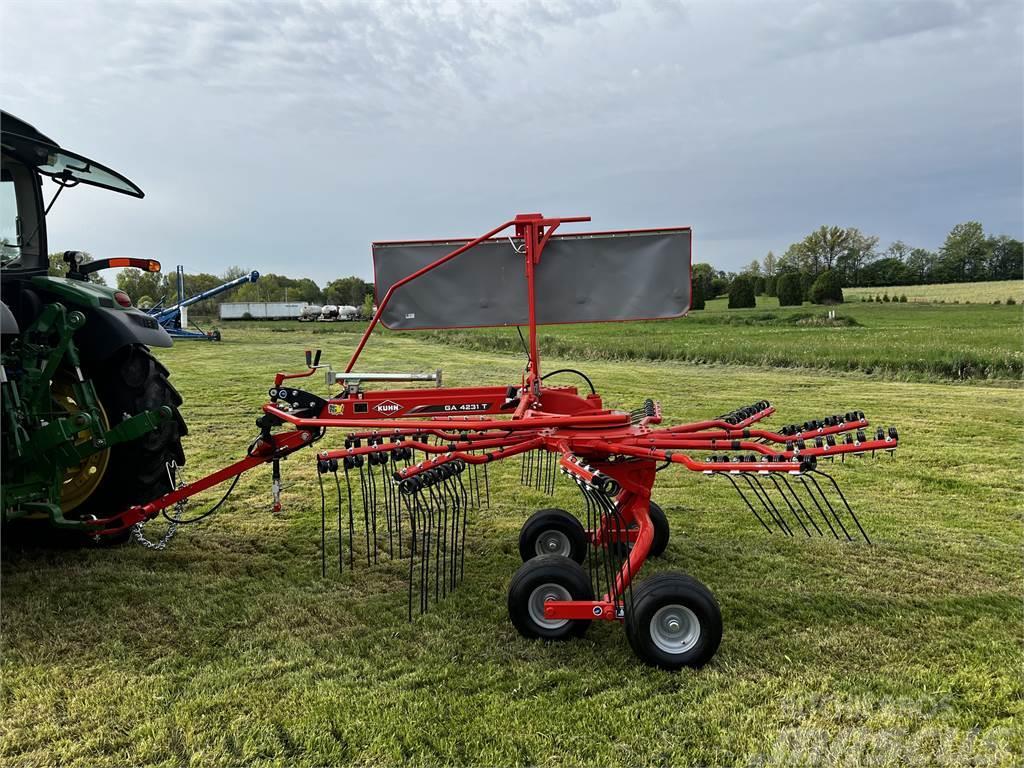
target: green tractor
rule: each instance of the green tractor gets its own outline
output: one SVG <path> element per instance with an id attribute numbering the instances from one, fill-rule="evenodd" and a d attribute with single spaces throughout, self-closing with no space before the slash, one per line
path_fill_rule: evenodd
<path id="1" fill-rule="evenodd" d="M 0 520 L 5 525 L 18 518 L 44 518 L 55 528 L 90 535 L 92 521 L 116 514 L 132 504 L 146 502 L 172 489 L 175 467 L 185 464 L 181 441 L 187 430 L 179 411 L 182 400 L 168 379 L 168 370 L 152 356 L 149 347 L 171 347 L 171 338 L 152 317 L 133 307 L 127 294 L 89 280 L 91 275 L 103 268 L 128 267 L 159 271 L 159 263 L 144 259 L 109 259 L 89 262 L 80 251 L 65 251 L 66 277 L 51 275 L 47 246 L 46 215 L 64 188 L 85 184 L 140 198 L 144 193 L 127 178 L 87 158 L 64 149 L 30 125 L 5 112 L 0 112 L 0 299 L 0 447 L 3 453 L 0 480 Z M 44 208 L 43 177 L 56 183 L 56 193 Z"/>

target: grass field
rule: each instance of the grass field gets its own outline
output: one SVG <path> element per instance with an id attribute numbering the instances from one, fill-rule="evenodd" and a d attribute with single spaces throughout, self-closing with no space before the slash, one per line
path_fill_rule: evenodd
<path id="1" fill-rule="evenodd" d="M 862 375 L 662 361 L 592 361 L 555 354 L 546 365 L 584 367 L 611 405 L 636 406 L 645 396 L 659 397 L 671 421 L 699 418 L 765 397 L 780 407 L 777 424 L 857 407 L 879 423 L 901 426 L 902 448 L 895 460 L 855 460 L 835 470 L 875 542 L 873 546 L 767 535 L 723 482 L 680 472 L 662 472 L 654 496 L 666 509 L 674 533 L 666 555 L 646 571 L 685 570 L 709 584 L 722 604 L 726 636 L 713 664 L 699 672 L 665 673 L 638 665 L 618 626 L 596 625 L 583 640 L 553 645 L 520 640 L 506 618 L 505 589 L 519 562 L 515 537 L 524 518 L 548 499 L 518 485 L 518 463 L 492 468 L 492 504 L 471 519 L 464 585 L 428 615 L 407 624 L 402 569 L 384 564 L 322 579 L 319 573 L 319 501 L 312 453 L 285 462 L 285 513 L 269 513 L 269 470 L 246 475 L 223 512 L 182 533 L 163 554 L 128 545 L 112 549 L 42 549 L 4 537 L 0 764 L 15 766 L 446 764 L 511 765 L 1019 765 L 1024 757 L 1021 549 L 1024 391 L 1010 386 L 883 381 Z M 159 353 L 185 396 L 190 478 L 241 456 L 274 370 L 300 368 L 303 347 L 317 344 L 337 368 L 352 347 L 353 325 L 268 329 L 227 325 L 223 344 L 186 344 Z M 468 350 L 406 334 L 375 338 L 365 358 L 368 368 L 443 369 L 451 385 L 514 383 L 522 361 L 516 355 Z M 560 486 L 556 501 L 578 510 L 575 493 Z"/>
<path id="2" fill-rule="evenodd" d="M 887 293 L 891 299 L 903 295 L 907 296 L 908 301 L 916 302 L 973 303 L 991 304 L 996 301 L 1005 304 L 1010 297 L 1018 304 L 1024 303 L 1024 281 L 1019 280 L 997 281 L 904 286 L 891 286 L 868 288 L 844 288 L 844 297 L 849 301 L 859 301 L 861 296 L 882 296 Z"/>
<path id="3" fill-rule="evenodd" d="M 538 332 L 544 349 L 559 356 L 587 359 L 677 361 L 738 364 L 784 368 L 799 367 L 841 371 L 856 371 L 875 376 L 911 380 L 1019 380 L 1024 373 L 1024 306 L 888 304 L 852 302 L 834 308 L 839 320 L 828 322 L 825 307 L 778 308 L 777 299 L 761 296 L 756 309 L 728 310 L 726 298 L 707 302 L 707 308 L 677 320 L 640 323 L 614 323 L 544 327 Z M 523 348 L 514 328 L 434 332 L 435 339 L 470 350 L 520 352 Z"/>

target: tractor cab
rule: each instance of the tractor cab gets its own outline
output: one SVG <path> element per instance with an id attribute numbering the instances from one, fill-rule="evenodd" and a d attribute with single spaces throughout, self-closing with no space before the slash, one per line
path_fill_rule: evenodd
<path id="1" fill-rule="evenodd" d="M 139 187 L 122 175 L 99 163 L 63 148 L 29 124 L 6 112 L 0 111 L 0 239 L 0 264 L 6 274 L 9 270 L 27 274 L 45 274 L 48 269 L 45 216 L 64 188 L 85 184 L 140 198 L 145 195 Z M 45 175 L 59 185 L 54 195 L 44 207 L 42 179 Z"/>

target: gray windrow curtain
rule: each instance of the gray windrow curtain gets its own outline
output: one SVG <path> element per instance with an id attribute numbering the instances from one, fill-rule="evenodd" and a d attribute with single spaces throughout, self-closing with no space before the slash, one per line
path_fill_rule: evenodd
<path id="1" fill-rule="evenodd" d="M 547 324 L 670 318 L 684 315 L 689 308 L 691 291 L 691 231 L 687 229 L 553 236 L 546 246 L 536 270 L 537 323 Z M 524 255 L 516 251 L 523 243 L 506 238 L 486 241 L 397 290 L 381 318 L 386 327 L 397 330 L 523 325 L 529 322 Z M 393 284 L 468 242 L 468 240 L 421 243 L 382 243 L 373 245 L 376 297 L 379 302 Z"/>

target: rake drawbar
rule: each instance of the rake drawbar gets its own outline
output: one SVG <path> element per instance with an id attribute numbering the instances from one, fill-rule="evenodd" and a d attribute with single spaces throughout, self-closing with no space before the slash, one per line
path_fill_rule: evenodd
<path id="1" fill-rule="evenodd" d="M 638 257 L 630 237 L 641 237 L 641 254 L 656 251 L 660 266 L 649 270 L 659 281 L 664 260 L 689 250 L 689 229 L 552 237 L 561 223 L 587 218 L 553 219 L 529 213 L 458 247 L 389 285 L 343 373 L 320 365 L 320 352 L 306 352 L 306 370 L 277 374 L 257 423 L 260 432 L 241 459 L 193 483 L 183 484 L 160 498 L 95 523 L 99 536 L 139 525 L 159 514 L 180 523 L 187 498 L 231 479 L 260 464 L 272 464 L 273 510 L 280 511 L 280 460 L 323 439 L 330 429 L 344 431 L 344 444 L 315 454 L 321 497 L 321 574 L 328 573 L 328 526 L 336 527 L 337 571 L 365 562 L 407 561 L 409 618 L 446 596 L 464 578 L 466 529 L 471 510 L 490 502 L 490 463 L 519 456 L 521 483 L 551 495 L 560 476 L 571 481 L 581 493 L 582 518 L 562 509 L 539 509 L 522 526 L 519 544 L 524 562 L 511 580 L 508 596 L 509 617 L 523 636 L 559 640 L 582 634 L 593 620 L 622 621 L 633 650 L 646 662 L 665 668 L 700 667 L 714 655 L 721 638 L 721 613 L 712 593 L 690 575 L 665 573 L 638 581 L 647 557 L 661 554 L 668 539 L 668 519 L 651 497 L 657 473 L 672 466 L 728 482 L 762 528 L 783 534 L 870 540 L 837 480 L 821 468 L 826 460 L 896 450 L 899 437 L 894 428 L 871 430 L 863 412 L 853 410 L 771 430 L 761 424 L 776 410 L 764 399 L 710 420 L 664 426 L 660 404 L 650 399 L 632 411 L 606 408 L 597 392 L 544 383 L 537 346 L 536 282 L 546 280 L 541 257 L 549 245 L 559 257 L 581 248 L 626 248 L 632 261 Z M 422 323 L 430 323 L 430 305 L 407 293 L 412 283 L 480 245 L 509 257 L 497 236 L 508 229 L 511 258 L 522 259 L 527 286 L 528 362 L 518 382 L 506 386 L 442 387 L 442 373 L 355 372 L 359 354 L 396 294 L 401 306 L 417 308 Z M 294 385 L 325 369 L 328 387 L 341 389 L 325 398 Z M 436 385 L 373 390 L 381 381 Z M 328 498 L 337 509 L 328 519 Z"/>

